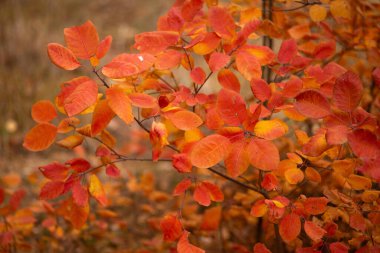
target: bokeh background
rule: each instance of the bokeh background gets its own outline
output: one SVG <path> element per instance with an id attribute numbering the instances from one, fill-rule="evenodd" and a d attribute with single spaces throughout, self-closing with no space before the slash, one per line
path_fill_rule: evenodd
<path id="1" fill-rule="evenodd" d="M 97 28 L 101 39 L 110 34 L 113 38 L 112 50 L 108 54 L 109 58 L 123 52 L 129 51 L 136 33 L 155 29 L 158 17 L 168 10 L 173 1 L 169 0 L 0 0 L 0 152 L 0 174 L 16 170 L 20 172 L 24 166 L 31 167 L 37 161 L 29 159 L 42 159 L 48 155 L 50 151 L 42 152 L 35 154 L 25 151 L 22 146 L 23 135 L 34 124 L 31 119 L 30 110 L 33 103 L 40 99 L 53 99 L 59 88 L 59 84 L 81 74 L 79 70 L 74 72 L 60 70 L 49 61 L 46 50 L 48 42 L 57 42 L 64 45 L 63 28 L 81 24 L 88 20 L 92 21 Z"/>

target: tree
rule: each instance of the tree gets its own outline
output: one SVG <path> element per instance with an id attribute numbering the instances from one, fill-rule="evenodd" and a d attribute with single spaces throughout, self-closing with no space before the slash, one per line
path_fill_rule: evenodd
<path id="1" fill-rule="evenodd" d="M 55 200 L 52 215 L 63 217 L 79 230 L 89 223 L 97 222 L 90 204 L 93 198 L 102 206 L 118 207 L 117 203 L 109 203 L 103 184 L 110 179 L 102 179 L 100 175 L 104 170 L 109 177 L 120 177 L 119 163 L 130 161 L 170 162 L 183 179 L 176 182 L 172 197 L 168 198 L 154 188 L 150 174 L 144 174 L 140 181 L 131 176 L 127 190 L 144 193 L 145 197 L 156 202 L 178 200 L 175 211 L 162 209 L 160 222 L 152 221 L 152 229 L 161 229 L 165 243 L 152 241 L 143 248 L 150 252 L 159 252 L 169 248 L 180 253 L 206 251 L 200 248 L 209 248 L 211 252 L 271 252 L 347 252 L 351 249 L 360 252 L 378 252 L 380 243 L 379 218 L 379 166 L 380 152 L 378 110 L 380 70 L 376 65 L 379 61 L 379 29 L 377 25 L 380 5 L 374 2 L 341 0 L 327 1 L 265 1 L 258 7 L 259 1 L 233 1 L 219 4 L 215 1 L 188 0 L 175 2 L 173 7 L 157 21 L 157 30 L 136 35 L 134 47 L 138 52 L 120 54 L 102 66 L 100 62 L 111 47 L 112 37 L 108 35 L 101 41 L 92 21 L 64 29 L 66 47 L 55 42 L 48 45 L 48 56 L 57 67 L 70 71 L 88 66 L 93 76 L 80 76 L 63 83 L 54 103 L 44 100 L 32 105 L 32 117 L 37 123 L 25 136 L 24 147 L 31 151 L 46 150 L 54 143 L 64 148 L 73 149 L 87 142 L 95 145 L 95 159 L 77 158 L 39 166 L 47 180 L 40 190 L 40 200 Z M 112 121 L 120 121 L 129 127 L 128 135 L 134 135 L 131 146 L 119 151 L 124 140 L 107 128 Z M 221 244 L 217 249 L 213 243 L 188 241 L 202 237 L 204 233 Z M 147 158 L 141 142 L 150 139 L 152 155 Z M 115 214 L 109 210 L 108 217 Z"/>

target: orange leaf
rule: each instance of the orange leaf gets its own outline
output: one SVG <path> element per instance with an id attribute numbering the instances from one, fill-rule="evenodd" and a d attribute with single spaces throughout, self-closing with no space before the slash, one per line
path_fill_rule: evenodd
<path id="1" fill-rule="evenodd" d="M 261 185 L 264 189 L 268 191 L 272 191 L 277 189 L 279 184 L 277 177 L 274 174 L 270 173 L 266 173 L 263 178 Z"/>
<path id="2" fill-rule="evenodd" d="M 150 140 L 152 144 L 152 157 L 153 161 L 157 161 L 159 157 L 164 146 L 168 144 L 168 134 L 166 128 L 166 127 L 163 123 L 159 122 L 153 121 L 152 126 L 150 132 Z"/>
<path id="3" fill-rule="evenodd" d="M 351 215 L 350 214 L 349 226 L 359 231 L 364 232 L 365 232 L 366 228 L 366 222 L 363 216 L 359 213 L 355 213 Z"/>
<path id="4" fill-rule="evenodd" d="M 163 234 L 163 237 L 164 241 L 172 242 L 177 240 L 181 236 L 183 232 L 182 227 L 182 225 L 179 219 L 174 215 L 168 214 L 161 220 L 160 225 L 161 230 Z"/>
<path id="5" fill-rule="evenodd" d="M 346 73 L 340 76 L 336 79 L 335 84 L 333 90 L 333 97 L 334 105 L 340 109 L 346 112 L 350 112 L 354 110 L 358 106 L 362 96 L 363 91 L 363 87 L 360 79 L 358 75 L 348 70 Z"/>
<path id="6" fill-rule="evenodd" d="M 300 169 L 296 168 L 294 169 L 289 169 L 285 171 L 284 175 L 287 181 L 291 184 L 297 184 L 303 181 L 304 177 L 304 174 Z"/>
<path id="7" fill-rule="evenodd" d="M 106 91 L 106 95 L 109 107 L 115 112 L 115 114 L 127 124 L 130 124 L 134 120 L 131 103 L 129 98 L 120 87 L 116 86 L 112 86 L 112 87 L 107 89 Z"/>
<path id="8" fill-rule="evenodd" d="M 170 69 L 176 67 L 181 63 L 182 55 L 181 53 L 175 50 L 169 49 L 165 51 L 156 56 L 155 67 L 158 70 L 165 70 Z"/>
<path id="9" fill-rule="evenodd" d="M 97 59 L 101 59 L 102 58 L 106 55 L 110 48 L 112 43 L 112 36 L 108 35 L 100 42 L 98 47 L 97 50 L 96 55 Z"/>
<path id="10" fill-rule="evenodd" d="M 270 141 L 256 138 L 252 138 L 247 148 L 247 151 L 249 155 L 250 162 L 253 166 L 265 171 L 271 171 L 276 170 L 280 160 L 278 148 Z"/>
<path id="11" fill-rule="evenodd" d="M 262 217 L 267 213 L 268 209 L 268 207 L 264 200 L 257 200 L 252 207 L 250 214 L 255 217 Z"/>
<path id="12" fill-rule="evenodd" d="M 314 50 L 313 54 L 316 59 L 326 59 L 334 54 L 336 50 L 336 43 L 333 39 L 332 41 L 324 42 L 318 44 Z"/>
<path id="13" fill-rule="evenodd" d="M 50 59 L 55 65 L 63 69 L 68 70 L 74 70 L 81 66 L 80 62 L 78 61 L 72 51 L 59 44 L 55 43 L 50 43 L 49 42 L 47 51 Z"/>
<path id="14" fill-rule="evenodd" d="M 66 43 L 69 49 L 79 58 L 88 60 L 97 53 L 99 43 L 99 39 L 98 34 L 94 25 L 91 21 L 88 21 L 83 24 L 79 26 L 76 26 L 64 29 L 64 35 Z"/>
<path id="15" fill-rule="evenodd" d="M 92 196 L 103 206 L 106 206 L 107 204 L 107 200 L 103 186 L 101 182 L 98 177 L 94 174 L 92 174 L 89 179 L 89 191 Z"/>
<path id="16" fill-rule="evenodd" d="M 317 119 L 326 117 L 326 116 L 330 115 L 330 107 L 329 103 L 325 97 L 320 93 L 316 91 L 310 90 L 301 93 L 296 97 L 296 101 L 294 105 L 297 110 L 302 114 L 308 117 Z"/>
<path id="17" fill-rule="evenodd" d="M 91 127 L 91 136 L 95 136 L 105 129 L 108 125 L 115 115 L 115 114 L 111 108 L 109 107 L 108 102 L 107 100 L 99 100 L 95 107 L 92 118 Z"/>
<path id="18" fill-rule="evenodd" d="M 60 181 L 49 181 L 51 182 L 47 182 L 42 188 L 40 193 L 39 198 L 43 200 L 48 200 L 53 199 L 59 196 L 63 193 L 64 189 L 64 182 Z"/>
<path id="19" fill-rule="evenodd" d="M 248 153 L 246 151 L 246 145 L 245 140 L 241 140 L 243 141 L 238 141 L 233 143 L 231 147 L 231 150 L 229 154 L 226 158 L 224 162 L 227 169 L 227 174 L 232 177 L 237 177 L 242 174 L 248 169 L 249 165 Z"/>
<path id="20" fill-rule="evenodd" d="M 238 93 L 240 93 L 240 83 L 238 79 L 234 73 L 231 70 L 227 69 L 223 69 L 218 73 L 218 77 L 217 77 L 219 82 L 224 89 L 226 89 L 234 91 Z"/>
<path id="21" fill-rule="evenodd" d="M 192 165 L 189 157 L 188 154 L 181 153 L 179 154 L 174 154 L 172 157 L 172 163 L 174 168 L 180 173 L 186 173 L 191 172 L 192 168 Z"/>
<path id="22" fill-rule="evenodd" d="M 213 7 L 209 9 L 209 12 L 208 16 L 211 28 L 221 37 L 226 40 L 231 41 L 235 36 L 235 25 L 234 20 L 231 15 L 226 8 L 218 7 Z"/>
<path id="23" fill-rule="evenodd" d="M 81 135 L 79 135 L 75 134 L 77 135 L 72 135 L 65 138 L 61 140 L 56 142 L 56 144 L 60 146 L 68 149 L 72 149 L 83 143 L 84 137 Z"/>
<path id="24" fill-rule="evenodd" d="M 46 122 L 48 122 L 52 120 L 57 117 L 57 113 L 53 104 L 53 103 L 48 100 L 42 100 L 40 101 L 39 101 L 32 106 L 32 110 L 31 112 L 33 120 L 39 123 Z"/>
<path id="25" fill-rule="evenodd" d="M 195 44 L 192 48 L 195 53 L 199 55 L 204 55 L 209 54 L 215 50 L 219 45 L 220 41 L 221 40 L 219 36 L 212 32 L 213 33 L 207 33 L 204 38 L 202 38 L 199 42 Z"/>
<path id="26" fill-rule="evenodd" d="M 288 127 L 282 120 L 278 119 L 273 119 L 275 120 L 262 120 L 256 123 L 254 130 L 255 135 L 261 138 L 263 138 L 269 140 L 273 140 L 280 137 L 284 135 L 288 132 Z"/>
<path id="27" fill-rule="evenodd" d="M 315 242 L 319 242 L 322 238 L 327 232 L 322 228 L 317 225 L 313 222 L 309 221 L 305 221 L 304 225 L 304 229 L 307 235 Z"/>
<path id="28" fill-rule="evenodd" d="M 128 96 L 132 104 L 133 105 L 142 108 L 152 108 L 156 106 L 157 104 L 157 102 L 155 98 L 147 94 L 143 93 L 130 93 L 132 94 L 128 94 Z"/>
<path id="29" fill-rule="evenodd" d="M 201 205 L 205 206 L 209 206 L 211 203 L 211 199 L 205 186 L 201 183 L 196 186 L 193 195 L 193 199 L 198 203 Z"/>
<path id="30" fill-rule="evenodd" d="M 261 243 L 257 243 L 254 245 L 253 252 L 254 253 L 271 253 L 271 251 L 264 245 L 266 244 Z"/>
<path id="31" fill-rule="evenodd" d="M 211 167 L 215 165 L 222 160 L 228 155 L 230 146 L 230 141 L 225 137 L 217 134 L 213 134 L 206 137 L 197 142 L 194 146 L 191 153 L 190 158 L 193 165 L 200 168 L 207 168 Z"/>
<path id="32" fill-rule="evenodd" d="M 170 46 L 172 46 L 176 45 L 179 39 L 179 35 L 178 32 L 172 31 L 156 31 L 152 32 L 146 32 L 135 35 L 135 42 L 134 47 L 138 50 L 143 53 L 149 53 L 154 55 L 159 53 L 164 50 Z"/>
<path id="33" fill-rule="evenodd" d="M 239 49 L 239 52 L 242 53 L 244 52 L 251 56 L 255 57 L 261 66 L 262 65 L 266 65 L 272 63 L 273 59 L 274 61 L 275 56 L 274 52 L 268 47 L 267 46 L 249 45 L 245 45 Z"/>
<path id="34" fill-rule="evenodd" d="M 352 174 L 348 177 L 347 181 L 354 190 L 366 190 L 371 189 L 372 185 L 372 183 L 371 179 L 366 177 L 353 174 Z"/>
<path id="35" fill-rule="evenodd" d="M 91 106 L 97 101 L 98 91 L 98 87 L 96 82 L 88 77 L 84 76 L 80 76 L 82 77 L 75 78 L 65 83 L 61 87 L 61 91 L 57 98 L 59 106 L 63 106 L 66 112 L 69 117 L 80 113 L 86 109 Z"/>
<path id="36" fill-rule="evenodd" d="M 117 79 L 123 78 L 135 75 L 139 73 L 139 70 L 137 66 L 129 62 L 119 61 L 111 61 L 111 62 L 105 65 L 102 69 L 102 73 L 106 76 L 110 78 Z"/>
<path id="37" fill-rule="evenodd" d="M 70 220 L 72 224 L 75 229 L 79 229 L 83 227 L 85 224 L 89 215 L 89 206 L 88 204 L 82 207 L 77 205 L 73 202 L 71 203 L 70 212 Z"/>
<path id="38" fill-rule="evenodd" d="M 170 115 L 169 119 L 171 120 L 175 127 L 176 127 L 181 130 L 190 130 L 199 127 L 203 122 L 201 118 L 196 114 L 192 112 L 185 110 L 181 111 L 179 111 L 175 113 Z"/>
<path id="39" fill-rule="evenodd" d="M 301 223 L 299 215 L 298 215 L 294 213 L 291 213 L 284 216 L 279 225 L 279 231 L 280 235 L 285 242 L 290 242 L 297 238 L 300 233 L 301 229 Z"/>
<path id="40" fill-rule="evenodd" d="M 239 51 L 236 56 L 236 65 L 239 72 L 249 81 L 253 78 L 257 78 L 257 79 L 261 78 L 262 72 L 262 71 L 260 63 L 257 58 L 253 55 L 247 52 L 243 51 Z"/>
<path id="41" fill-rule="evenodd" d="M 202 220 L 200 227 L 201 230 L 208 231 L 214 231 L 218 229 L 220 222 L 222 210 L 222 208 L 219 204 L 219 206 L 217 206 L 207 209 L 204 214 Z"/>
<path id="42" fill-rule="evenodd" d="M 327 11 L 325 7 L 320 5 L 312 5 L 309 10 L 309 14 L 312 21 L 313 20 L 315 22 L 319 22 L 323 21 L 326 17 L 327 15 Z"/>
<path id="43" fill-rule="evenodd" d="M 311 198 L 307 198 L 304 203 L 304 208 L 306 212 L 307 213 L 311 215 L 317 215 L 321 214 L 325 212 L 327 207 L 327 203 L 330 201 L 327 198 L 323 197 L 309 197 Z"/>
<path id="44" fill-rule="evenodd" d="M 47 149 L 54 141 L 56 137 L 57 133 L 57 127 L 49 123 L 41 123 L 29 130 L 24 139 L 23 146 L 23 147 L 31 151 L 39 151 Z"/>
<path id="45" fill-rule="evenodd" d="M 208 63 L 209 66 L 211 71 L 214 72 L 218 71 L 228 64 L 227 63 L 230 61 L 230 56 L 223 53 L 213 52 L 210 56 Z"/>
<path id="46" fill-rule="evenodd" d="M 223 120 L 228 124 L 234 126 L 238 126 L 247 118 L 247 113 L 245 101 L 243 97 L 238 93 L 231 90 L 226 89 L 222 89 L 219 93 L 217 99 L 217 108 L 220 115 Z"/>
<path id="47" fill-rule="evenodd" d="M 189 243 L 188 239 L 189 233 L 190 232 L 184 231 L 179 241 L 178 240 L 177 249 L 178 253 L 205 253 L 205 251 Z"/>

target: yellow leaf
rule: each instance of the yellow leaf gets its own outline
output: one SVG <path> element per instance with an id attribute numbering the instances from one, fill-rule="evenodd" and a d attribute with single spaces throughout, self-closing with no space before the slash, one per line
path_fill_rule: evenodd
<path id="1" fill-rule="evenodd" d="M 364 190 L 371 189 L 372 185 L 372 181 L 368 178 L 362 176 L 358 176 L 358 175 L 353 174 L 349 176 L 347 182 L 348 180 L 348 182 L 354 190 Z"/>
<path id="2" fill-rule="evenodd" d="M 101 205 L 106 206 L 107 204 L 107 200 L 103 186 L 101 182 L 98 177 L 94 174 L 90 176 L 89 192 Z"/>
<path id="3" fill-rule="evenodd" d="M 297 169 L 292 169 L 286 170 L 284 175 L 285 175 L 286 180 L 291 184 L 296 184 L 301 182 L 304 178 L 304 174 L 300 169 L 296 168 Z"/>
<path id="4" fill-rule="evenodd" d="M 350 4 L 346 2 L 348 1 L 342 0 L 335 0 L 337 1 L 333 1 L 330 5 L 330 10 L 334 18 L 343 18 L 348 19 L 351 17 L 351 13 L 349 5 Z"/>
<path id="5" fill-rule="evenodd" d="M 254 132 L 256 136 L 269 140 L 273 140 L 282 136 L 287 133 L 288 129 L 288 127 L 284 122 L 279 119 L 276 119 L 272 120 L 262 120 L 260 121 L 255 125 Z"/>

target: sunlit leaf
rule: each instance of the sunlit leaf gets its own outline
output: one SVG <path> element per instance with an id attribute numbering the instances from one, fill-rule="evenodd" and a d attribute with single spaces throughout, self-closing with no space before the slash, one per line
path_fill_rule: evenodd
<path id="1" fill-rule="evenodd" d="M 93 198 L 94 197 L 102 206 L 106 206 L 108 201 L 102 184 L 98 177 L 94 174 L 92 174 L 89 179 L 89 192 Z"/>
<path id="2" fill-rule="evenodd" d="M 31 113 L 33 120 L 39 123 L 44 122 L 48 122 L 52 120 L 57 117 L 57 113 L 53 103 L 48 100 L 40 100 L 32 106 L 32 110 Z"/>
<path id="3" fill-rule="evenodd" d="M 49 42 L 47 51 L 50 59 L 55 65 L 63 69 L 68 70 L 74 70 L 81 66 L 80 62 L 78 61 L 72 51 L 59 44 L 55 43 L 50 43 Z"/>
<path id="4" fill-rule="evenodd" d="M 270 141 L 256 138 L 252 138 L 247 148 L 247 150 L 251 165 L 259 169 L 266 171 L 271 171 L 276 170 L 280 160 L 278 148 Z"/>
<path id="5" fill-rule="evenodd" d="M 160 223 L 160 227 L 163 234 L 163 237 L 164 241 L 172 242 L 178 240 L 176 239 L 180 238 L 183 232 L 182 225 L 180 221 L 177 216 L 169 214 L 164 216 Z"/>
<path id="6" fill-rule="evenodd" d="M 282 239 L 286 242 L 290 242 L 297 238 L 301 231 L 301 223 L 299 215 L 298 215 L 294 213 L 291 213 L 284 216 L 279 225 L 279 232 Z"/>
<path id="7" fill-rule="evenodd" d="M 124 93 L 123 89 L 117 86 L 112 86 L 112 87 L 106 90 L 106 95 L 109 107 L 113 110 L 115 114 L 121 118 L 126 124 L 130 124 L 134 119 L 132 111 L 132 108 L 130 100 L 126 93 Z"/>
<path id="8" fill-rule="evenodd" d="M 24 138 L 23 147 L 31 151 L 39 151 L 47 149 L 51 144 L 53 144 L 57 134 L 57 127 L 51 124 L 47 123 L 41 123 L 29 130 L 29 131 L 25 136 Z"/>

